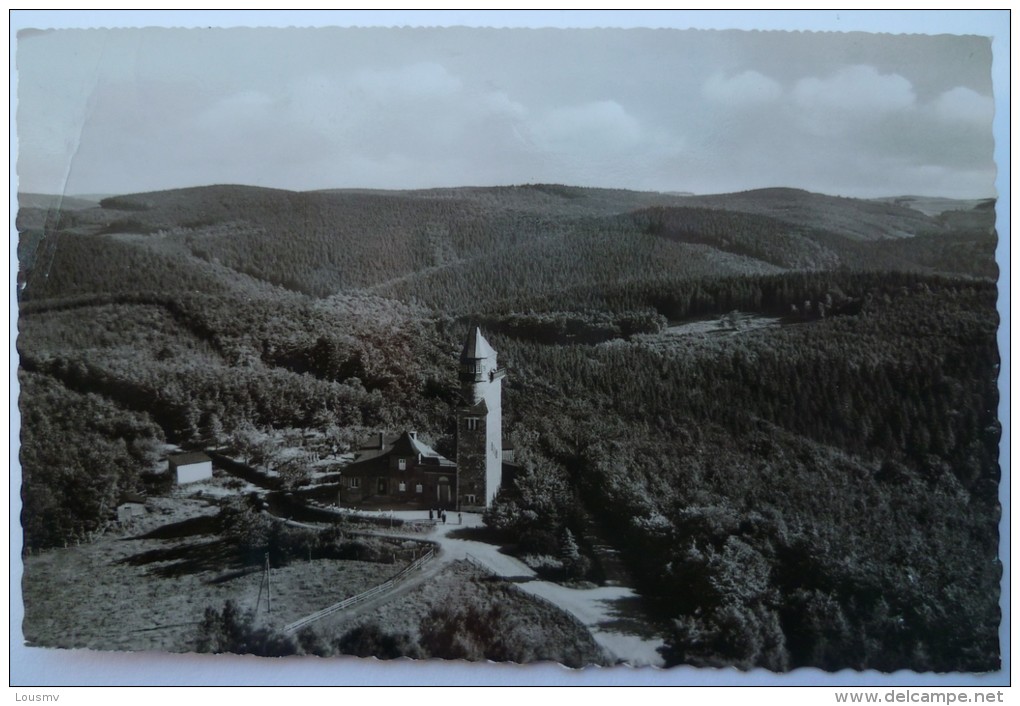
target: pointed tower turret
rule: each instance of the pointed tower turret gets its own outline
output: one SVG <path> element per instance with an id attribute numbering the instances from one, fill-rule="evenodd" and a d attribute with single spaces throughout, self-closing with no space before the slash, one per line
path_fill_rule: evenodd
<path id="1" fill-rule="evenodd" d="M 457 436 L 458 500 L 461 508 L 468 510 L 479 510 L 488 506 L 498 491 L 502 476 L 502 447 L 501 382 L 506 373 L 498 368 L 496 352 L 483 337 L 479 328 L 475 327 L 469 334 L 461 351 L 459 376 L 461 387 L 462 404 L 457 411 Z"/>

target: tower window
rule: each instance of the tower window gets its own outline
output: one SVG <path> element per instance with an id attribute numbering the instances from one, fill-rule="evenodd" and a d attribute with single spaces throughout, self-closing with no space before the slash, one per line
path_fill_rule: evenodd
<path id="1" fill-rule="evenodd" d="M 478 426 L 479 419 L 475 417 L 469 417 L 466 421 L 468 430 L 473 431 L 477 430 Z"/>

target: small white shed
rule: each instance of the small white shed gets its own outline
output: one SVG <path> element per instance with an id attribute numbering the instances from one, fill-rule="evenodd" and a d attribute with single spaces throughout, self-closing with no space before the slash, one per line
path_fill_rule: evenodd
<path id="1" fill-rule="evenodd" d="M 205 454 L 201 452 L 191 452 L 169 456 L 169 471 L 176 474 L 176 484 L 185 484 L 212 478 L 212 460 Z"/>

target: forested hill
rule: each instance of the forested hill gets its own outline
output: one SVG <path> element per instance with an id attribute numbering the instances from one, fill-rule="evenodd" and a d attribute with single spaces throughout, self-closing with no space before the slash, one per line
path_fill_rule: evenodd
<path id="1" fill-rule="evenodd" d="M 753 214 L 772 215 L 792 224 L 831 231 L 847 237 L 869 240 L 893 237 L 906 237 L 929 231 L 934 221 L 922 212 L 894 203 L 838 197 L 812 193 L 798 189 L 770 188 L 729 194 L 689 197 L 687 205 Z"/>
<path id="2" fill-rule="evenodd" d="M 91 198 L 31 193 L 18 193 L 18 203 L 20 208 L 40 209 L 48 211 L 63 210 L 79 210 L 98 206 L 98 201 Z"/>
<path id="3" fill-rule="evenodd" d="M 601 581 L 591 527 L 611 537 L 665 635 L 667 665 L 984 672 L 999 669 L 999 350 L 993 204 L 907 198 L 889 203 L 836 198 L 786 189 L 700 197 L 542 185 L 401 192 L 358 190 L 301 193 L 239 186 L 215 186 L 105 198 L 93 206 L 70 209 L 43 198 L 24 199 L 19 214 L 19 367 L 24 548 L 34 551 L 92 539 L 104 531 L 123 492 L 164 493 L 166 442 L 188 449 L 222 448 L 239 457 L 253 450 L 269 465 L 284 448 L 329 455 L 375 433 L 414 429 L 444 455 L 454 456 L 458 352 L 469 325 L 481 325 L 505 368 L 503 429 L 522 468 L 485 518 L 491 529 L 541 562 L 569 556 L 581 580 Z"/>
<path id="4" fill-rule="evenodd" d="M 994 277 L 994 212 L 971 208 L 935 218 L 897 205 L 776 189 L 709 197 L 699 197 L 550 185 L 466 188 L 400 192 L 353 190 L 302 193 L 243 186 L 212 186 L 112 197 L 91 208 L 22 208 L 18 215 L 22 297 L 26 299 L 123 290 L 110 262 L 131 279 L 131 292 L 140 280 L 177 290 L 186 279 L 190 289 L 259 282 L 318 297 L 371 288 L 377 293 L 452 311 L 477 305 L 477 292 L 485 290 L 494 302 L 574 287 L 640 280 L 841 268 L 874 270 L 899 268 Z M 167 283 L 168 270 L 180 270 Z M 25 203 L 46 203 L 37 197 Z"/>

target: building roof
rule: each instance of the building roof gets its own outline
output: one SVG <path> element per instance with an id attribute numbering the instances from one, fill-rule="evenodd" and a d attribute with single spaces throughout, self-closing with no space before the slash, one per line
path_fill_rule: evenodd
<path id="1" fill-rule="evenodd" d="M 477 416 L 485 416 L 488 412 L 488 406 L 484 398 L 482 398 L 476 403 L 470 405 L 470 400 L 465 400 L 468 404 L 461 408 L 459 412 L 466 414 L 471 414 Z"/>
<path id="2" fill-rule="evenodd" d="M 195 464 L 199 463 L 210 462 L 211 458 L 202 452 L 189 452 L 179 454 L 171 455 L 168 460 L 175 465 L 179 466 Z"/>
<path id="3" fill-rule="evenodd" d="M 475 327 L 473 332 L 469 334 L 461 353 L 461 360 L 467 360 L 488 358 L 495 357 L 496 353 L 482 335 L 479 327 Z"/>
<path id="4" fill-rule="evenodd" d="M 442 467 L 454 468 L 456 464 L 441 455 L 429 446 L 416 438 L 416 434 L 405 432 L 394 438 L 384 438 L 381 446 L 377 437 L 363 446 L 355 461 L 351 465 L 366 463 L 382 457 L 394 455 L 402 457 L 420 457 L 420 464 Z"/>

